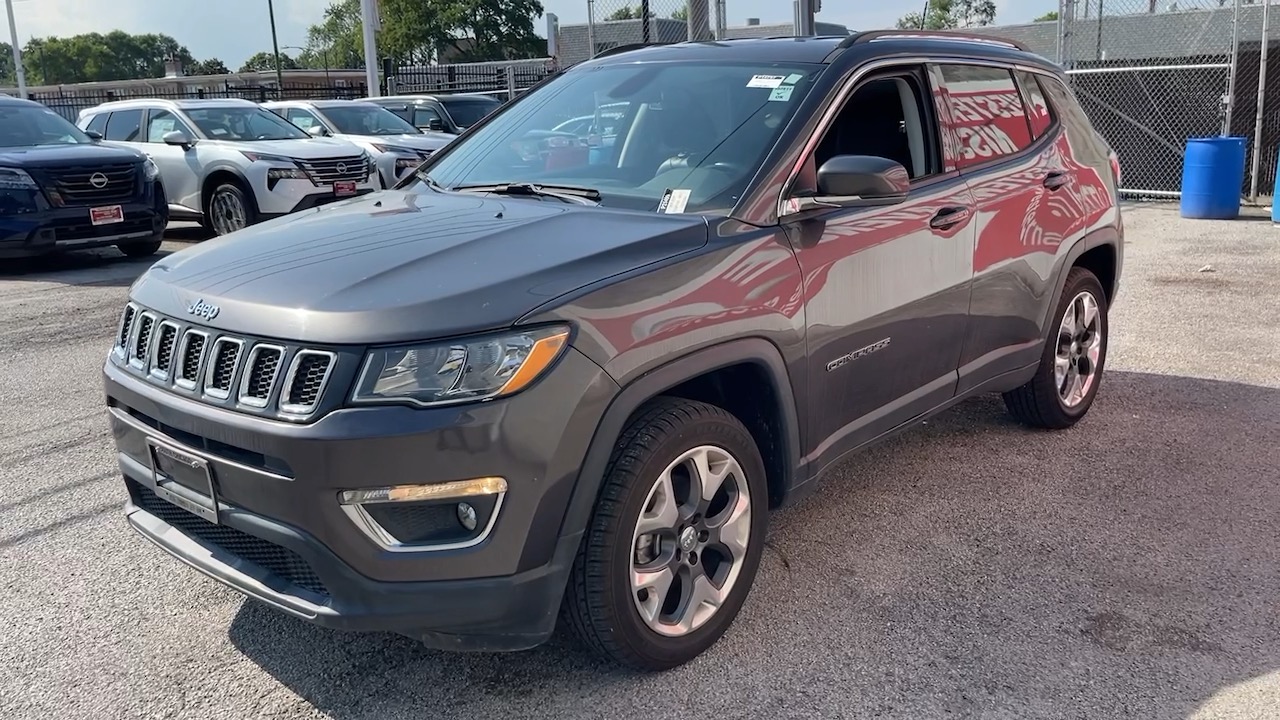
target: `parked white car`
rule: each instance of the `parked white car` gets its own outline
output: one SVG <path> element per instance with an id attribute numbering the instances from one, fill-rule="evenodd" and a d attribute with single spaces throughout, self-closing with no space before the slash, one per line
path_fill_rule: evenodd
<path id="1" fill-rule="evenodd" d="M 442 132 L 423 131 L 386 109 L 371 103 L 346 100 L 267 101 L 263 106 L 310 134 L 320 137 L 335 137 L 352 142 L 370 154 L 374 159 L 383 188 L 389 188 L 412 171 L 434 152 L 456 137 Z"/>
<path id="2" fill-rule="evenodd" d="M 101 135 L 105 142 L 135 148 L 149 156 L 158 168 L 169 198 L 171 220 L 197 220 L 221 236 L 264 220 L 377 190 L 378 183 L 371 155 L 350 142 L 335 138 L 316 138 L 253 102 L 240 99 L 175 100 L 135 99 L 109 102 L 80 112 L 77 124 L 83 130 Z"/>

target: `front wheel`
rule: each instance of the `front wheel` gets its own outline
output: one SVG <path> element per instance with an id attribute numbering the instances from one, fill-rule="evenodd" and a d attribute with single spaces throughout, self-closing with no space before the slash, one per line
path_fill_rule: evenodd
<path id="1" fill-rule="evenodd" d="M 594 513 L 573 567 L 564 607 L 566 620 L 585 644 L 610 661 L 644 670 L 664 670 L 686 663 L 712 646 L 728 629 L 745 600 L 758 569 L 767 527 L 767 487 L 763 462 L 749 431 L 727 411 L 704 403 L 665 398 L 652 402 L 627 427 L 615 448 Z"/>
<path id="2" fill-rule="evenodd" d="M 1059 429 L 1070 427 L 1082 419 L 1091 407 L 1099 388 L 1106 361 L 1108 334 L 1108 308 L 1103 288 L 1095 275 L 1087 269 L 1075 267 L 1070 270 L 1055 314 L 1051 332 L 1035 375 L 1028 383 L 1004 395 L 1006 406 L 1015 418 L 1032 427 Z"/>
<path id="3" fill-rule="evenodd" d="M 125 255 L 130 258 L 139 258 L 148 257 L 158 252 L 162 245 L 163 241 L 163 232 L 148 240 L 125 244 L 118 245 L 117 248 Z"/>
<path id="4" fill-rule="evenodd" d="M 217 236 L 225 235 L 245 228 L 257 222 L 257 213 L 253 201 L 238 184 L 227 182 L 216 187 L 210 197 L 207 214 L 209 227 Z"/>

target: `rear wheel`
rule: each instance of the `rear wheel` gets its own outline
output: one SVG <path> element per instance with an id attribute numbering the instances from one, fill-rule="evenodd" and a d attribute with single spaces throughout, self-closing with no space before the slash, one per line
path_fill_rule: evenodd
<path id="1" fill-rule="evenodd" d="M 745 600 L 758 568 L 767 526 L 767 489 L 763 462 L 749 431 L 733 416 L 716 406 L 678 399 L 658 399 L 642 410 L 623 433 L 611 458 L 597 506 L 574 565 L 564 607 L 565 619 L 587 646 L 613 662 L 645 670 L 664 670 L 683 664 L 707 650 L 726 632 Z"/>
<path id="2" fill-rule="evenodd" d="M 1026 384 L 1003 395 L 1007 408 L 1021 422 L 1033 427 L 1060 429 L 1072 426 L 1088 412 L 1098 392 L 1105 365 L 1108 336 L 1108 310 L 1102 286 L 1095 275 L 1087 269 L 1074 267 L 1070 271 L 1054 317 L 1052 334 L 1046 343 L 1040 364 L 1033 379 Z"/>

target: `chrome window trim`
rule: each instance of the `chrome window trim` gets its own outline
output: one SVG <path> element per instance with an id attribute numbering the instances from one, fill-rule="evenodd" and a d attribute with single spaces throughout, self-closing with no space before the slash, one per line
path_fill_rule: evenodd
<path id="1" fill-rule="evenodd" d="M 244 405 L 255 408 L 265 408 L 269 403 L 287 353 L 283 346 L 266 343 L 254 345 L 249 351 L 245 362 L 237 393 L 237 402 Z M 256 398 L 245 394 L 252 376 L 254 363 L 263 350 L 274 350 L 278 352 L 280 357 L 268 383 L 268 396 L 264 398 Z"/>

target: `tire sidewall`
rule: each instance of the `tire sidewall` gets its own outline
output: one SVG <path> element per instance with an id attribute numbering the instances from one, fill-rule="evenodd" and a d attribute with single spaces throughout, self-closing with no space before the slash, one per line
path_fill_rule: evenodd
<path id="1" fill-rule="evenodd" d="M 691 428 L 683 428 L 665 438 L 649 457 L 637 469 L 634 481 L 621 508 L 607 555 L 608 601 L 612 615 L 622 624 L 619 638 L 633 653 L 657 664 L 669 664 L 676 659 L 696 656 L 714 644 L 734 620 L 746 599 L 758 569 L 767 530 L 768 495 L 764 464 L 749 432 L 739 424 L 718 418 L 706 420 Z M 630 582 L 632 548 L 631 537 L 654 481 L 678 457 L 686 451 L 702 445 L 714 445 L 728 451 L 738 462 L 745 474 L 751 498 L 751 525 L 746 557 L 727 602 L 700 628 L 682 637 L 672 638 L 657 634 L 643 621 L 633 601 Z"/>
<path id="2" fill-rule="evenodd" d="M 1046 347 L 1042 367 L 1047 374 L 1049 385 L 1053 388 L 1056 407 L 1067 418 L 1078 419 L 1088 412 L 1098 393 L 1104 377 L 1109 345 L 1109 309 L 1104 291 L 1096 276 L 1084 269 L 1073 272 L 1060 298 Z M 1081 402 L 1073 407 L 1068 407 L 1063 400 L 1054 379 L 1054 361 L 1056 356 L 1058 333 L 1063 319 L 1072 302 L 1083 291 L 1092 295 L 1099 309 L 1099 325 L 1102 336 L 1102 345 L 1092 387 Z"/>
<path id="3" fill-rule="evenodd" d="M 216 198 L 222 194 L 229 194 L 235 196 L 240 203 L 244 213 L 245 221 L 244 228 L 237 228 L 237 230 L 246 228 L 254 224 L 256 213 L 255 207 L 252 200 L 242 187 L 235 183 L 227 182 L 218 185 L 210 195 L 208 214 L 209 218 L 209 229 L 219 235 L 229 234 L 229 232 L 222 232 L 217 226 L 213 217 L 213 211 Z"/>

